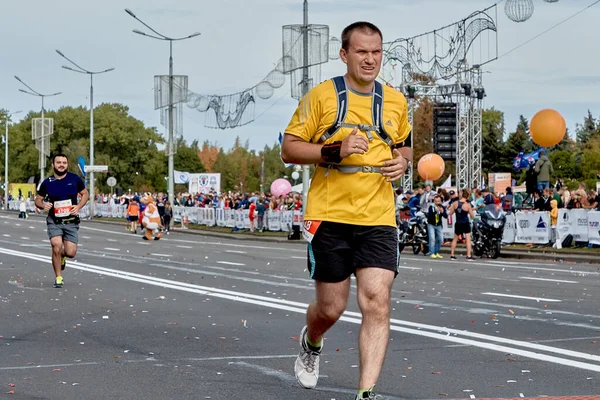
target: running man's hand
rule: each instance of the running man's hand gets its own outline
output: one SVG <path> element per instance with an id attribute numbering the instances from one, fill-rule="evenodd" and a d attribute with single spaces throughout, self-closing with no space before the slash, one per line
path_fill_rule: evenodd
<path id="1" fill-rule="evenodd" d="M 366 137 L 357 134 L 359 129 L 356 126 L 351 133 L 345 138 L 342 141 L 340 152 L 340 156 L 342 159 L 351 155 L 352 154 L 363 154 L 367 152 L 369 147 L 368 141 Z"/>
<path id="2" fill-rule="evenodd" d="M 53 207 L 52 203 L 48 203 L 47 202 L 43 203 L 44 205 L 43 210 L 47 212 L 53 208 Z"/>
<path id="3" fill-rule="evenodd" d="M 382 172 L 388 182 L 392 182 L 397 180 L 401 178 L 404 174 L 408 166 L 408 162 L 407 161 L 398 149 L 393 150 L 394 159 L 384 162 L 384 167 L 382 168 Z"/>
<path id="4" fill-rule="evenodd" d="M 78 206 L 72 206 L 72 208 L 70 214 L 76 216 L 79 214 L 80 207 Z"/>

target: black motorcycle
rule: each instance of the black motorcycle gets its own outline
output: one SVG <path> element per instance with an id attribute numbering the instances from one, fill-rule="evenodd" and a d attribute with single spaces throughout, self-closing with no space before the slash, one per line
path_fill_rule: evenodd
<path id="1" fill-rule="evenodd" d="M 472 239 L 474 256 L 481 257 L 485 254 L 494 259 L 498 258 L 500 254 L 504 227 L 506 223 L 506 215 L 501 206 L 496 204 L 488 204 L 483 210 L 480 221 L 476 221 L 473 225 Z"/>
<path id="2" fill-rule="evenodd" d="M 407 221 L 405 220 L 398 222 L 398 240 L 399 252 L 402 252 L 405 247 L 411 246 L 414 254 L 416 255 L 420 253 L 427 254 L 429 250 L 428 243 L 427 219 L 425 215 L 422 211 L 418 211 L 416 216 Z"/>

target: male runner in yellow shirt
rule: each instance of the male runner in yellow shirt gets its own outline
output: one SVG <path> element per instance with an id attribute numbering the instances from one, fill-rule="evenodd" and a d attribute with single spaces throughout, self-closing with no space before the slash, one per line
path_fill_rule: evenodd
<path id="1" fill-rule="evenodd" d="M 394 197 L 392 182 L 402 177 L 412 156 L 411 148 L 398 148 L 412 130 L 407 118 L 407 102 L 402 94 L 375 81 L 381 67 L 383 52 L 381 31 L 369 22 L 357 22 L 346 27 L 342 34 L 341 59 L 348 65 L 345 76 L 326 81 L 312 89 L 301 101 L 285 132 L 282 148 L 283 162 L 298 164 L 318 164 L 308 194 L 304 230 L 308 246 L 308 260 L 310 275 L 315 281 L 316 299 L 307 309 L 307 324 L 301 332 L 301 350 L 295 364 L 296 379 L 304 388 L 315 388 L 319 374 L 319 360 L 323 336 L 335 323 L 346 309 L 350 288 L 350 276 L 355 273 L 358 292 L 358 303 L 363 317 L 359 336 L 360 374 L 359 391 L 355 399 L 376 399 L 373 388 L 379 377 L 384 361 L 389 336 L 390 302 L 391 287 L 398 270 L 398 252 Z"/>

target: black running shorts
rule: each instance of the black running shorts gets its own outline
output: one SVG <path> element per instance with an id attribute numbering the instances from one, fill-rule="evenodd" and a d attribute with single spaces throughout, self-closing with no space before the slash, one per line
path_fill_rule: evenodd
<path id="1" fill-rule="evenodd" d="M 318 281 L 335 283 L 343 281 L 353 274 L 357 268 L 371 267 L 387 269 L 393 271 L 398 275 L 399 256 L 397 228 L 389 226 L 361 226 L 323 221 L 314 236 L 312 242 L 308 244 L 308 268 L 311 278 Z"/>
<path id="2" fill-rule="evenodd" d="M 460 223 L 456 222 L 454 228 L 455 226 L 455 235 L 460 235 L 464 234 L 471 233 L 471 226 L 469 222 L 462 222 Z"/>

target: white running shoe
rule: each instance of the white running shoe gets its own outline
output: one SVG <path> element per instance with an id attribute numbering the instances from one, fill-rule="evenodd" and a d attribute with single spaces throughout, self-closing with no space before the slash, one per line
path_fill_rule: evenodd
<path id="1" fill-rule="evenodd" d="M 306 340 L 307 334 L 307 326 L 304 326 L 301 332 L 299 341 L 300 343 L 301 350 L 295 362 L 294 370 L 297 381 L 303 387 L 309 389 L 316 387 L 319 376 L 319 359 L 322 348 L 318 351 L 311 350 Z"/>

